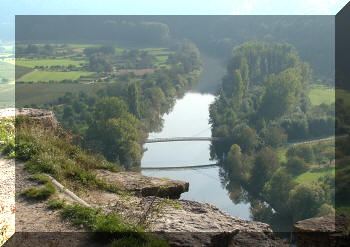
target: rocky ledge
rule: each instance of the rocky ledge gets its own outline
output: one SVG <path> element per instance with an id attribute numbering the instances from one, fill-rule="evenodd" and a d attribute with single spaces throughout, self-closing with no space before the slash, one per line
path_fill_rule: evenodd
<path id="1" fill-rule="evenodd" d="M 347 246 L 350 241 L 350 218 L 344 215 L 334 216 L 335 215 L 326 216 L 304 220 L 297 222 L 294 226 L 294 235 L 299 246 L 321 247 L 336 246 Z"/>
<path id="2" fill-rule="evenodd" d="M 51 129 L 56 130 L 59 128 L 59 124 L 53 112 L 49 110 L 40 109 L 28 108 L 6 108 L 4 109 L 0 109 L 0 118 L 6 118 L 23 117 L 27 117 L 34 121 L 39 123 L 46 127 Z"/>
<path id="3" fill-rule="evenodd" d="M 269 225 L 259 222 L 249 221 L 236 217 L 230 215 L 209 204 L 185 200 L 177 200 L 177 206 L 172 205 L 163 208 L 161 215 L 150 220 L 151 230 L 165 237 L 169 242 L 171 246 L 250 246 L 289 246 L 281 240 L 275 237 Z"/>
<path id="4" fill-rule="evenodd" d="M 146 196 L 151 196 L 164 197 L 174 199 L 178 199 L 182 193 L 187 192 L 189 188 L 189 183 L 187 182 L 176 180 L 172 180 L 165 178 L 157 178 L 145 176 L 138 172 L 120 172 L 116 173 L 105 170 L 97 170 L 97 178 L 104 180 L 108 183 L 117 186 L 117 187 L 128 191 L 135 192 L 137 195 L 145 197 Z"/>
<path id="5" fill-rule="evenodd" d="M 59 124 L 53 112 L 49 110 L 40 109 L 26 108 L 17 108 L 15 112 L 17 118 L 18 117 L 25 116 L 23 117 L 28 117 L 34 121 L 41 123 L 44 126 L 51 129 L 56 130 L 59 128 Z"/>

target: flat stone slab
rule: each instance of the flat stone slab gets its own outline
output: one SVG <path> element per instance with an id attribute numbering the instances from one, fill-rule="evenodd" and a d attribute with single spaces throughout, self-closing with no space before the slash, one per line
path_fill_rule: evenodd
<path id="1" fill-rule="evenodd" d="M 140 197 L 129 195 L 120 195 L 109 192 L 95 190 L 89 190 L 82 198 L 95 207 L 100 208 L 108 212 L 117 212 L 122 217 L 135 224 L 144 223 L 148 232 L 152 232 L 167 240 L 172 247 L 195 246 L 228 246 L 281 247 L 289 245 L 275 236 L 268 224 L 257 222 L 244 220 L 230 215 L 209 204 L 186 200 L 174 200 L 156 197 Z"/>
<path id="2" fill-rule="evenodd" d="M 327 216 L 319 217 L 305 220 L 299 221 L 295 224 L 293 232 L 300 246 L 321 246 L 319 247 L 328 246 L 347 246 L 350 241 L 349 228 L 350 230 L 350 218 L 344 215 L 331 215 Z"/>
<path id="3" fill-rule="evenodd" d="M 164 197 L 174 199 L 180 198 L 181 194 L 188 191 L 189 187 L 189 183 L 187 182 L 165 178 L 157 178 L 145 176 L 138 172 L 119 172 L 117 173 L 106 170 L 97 170 L 96 174 L 98 178 L 104 180 L 108 183 L 117 186 L 118 188 L 134 192 L 138 195 L 143 197 L 147 196 L 151 196 Z"/>
<path id="4" fill-rule="evenodd" d="M 151 227 L 151 231 L 159 234 L 167 239 L 171 246 L 252 246 L 256 247 L 263 246 L 289 246 L 281 240 L 275 237 L 269 225 L 264 223 L 244 220 L 240 218 L 231 216 L 227 213 L 220 210 L 216 207 L 209 204 L 186 200 L 177 200 L 175 205 L 169 205 L 162 208 L 160 215 L 150 218 L 149 221 Z"/>

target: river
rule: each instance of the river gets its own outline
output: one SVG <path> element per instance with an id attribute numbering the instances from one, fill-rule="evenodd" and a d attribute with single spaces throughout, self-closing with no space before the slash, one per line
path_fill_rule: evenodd
<path id="1" fill-rule="evenodd" d="M 206 57 L 204 59 L 205 66 L 198 84 L 192 91 L 186 93 L 183 98 L 177 100 L 171 112 L 163 116 L 163 129 L 157 133 L 154 132 L 149 134 L 149 138 L 186 137 L 207 137 L 211 136 L 211 131 L 209 123 L 209 105 L 214 101 L 215 96 L 202 89 L 204 85 L 208 85 L 208 74 L 217 76 L 209 80 L 216 80 L 214 84 L 219 85 L 224 71 L 223 67 L 213 59 Z M 181 199 L 188 199 L 211 204 L 228 213 L 233 216 L 240 217 L 244 219 L 250 219 L 250 214 L 249 212 L 250 204 L 246 202 L 235 203 L 230 199 L 230 195 L 221 181 L 220 168 L 216 166 L 207 168 L 188 168 L 173 170 L 143 170 L 142 173 L 147 176 L 164 177 L 186 181 L 190 184 L 188 192 L 182 194 Z M 150 143 L 144 145 L 147 150 L 144 154 L 141 164 L 142 167 L 171 167 L 182 166 L 205 165 L 216 163 L 216 160 L 210 160 L 210 141 L 187 141 L 185 142 L 172 142 Z"/>

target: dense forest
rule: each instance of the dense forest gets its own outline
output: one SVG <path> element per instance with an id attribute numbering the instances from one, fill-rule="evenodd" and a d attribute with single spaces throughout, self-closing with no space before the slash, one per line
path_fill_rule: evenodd
<path id="1" fill-rule="evenodd" d="M 211 149 L 212 157 L 218 159 L 225 171 L 226 185 L 229 191 L 235 182 L 239 181 L 250 194 L 268 203 L 257 202 L 252 204 L 252 213 L 253 218 L 277 225 L 282 218 L 288 222 L 295 222 L 299 220 L 329 213 L 334 210 L 334 175 L 322 177 L 320 182 L 315 184 L 306 184 L 295 182 L 295 177 L 311 169 L 331 169 L 334 153 L 331 145 L 323 144 L 290 146 L 286 151 L 283 161 L 280 156 L 279 150 L 289 142 L 325 136 L 334 135 L 334 104 L 329 105 L 311 106 L 308 96 L 312 74 L 310 66 L 301 60 L 291 45 L 283 43 L 248 42 L 235 49 L 228 65 L 226 75 L 223 79 L 222 87 L 215 102 L 210 106 L 210 121 L 212 125 L 212 135 L 222 139 L 213 143 Z"/>

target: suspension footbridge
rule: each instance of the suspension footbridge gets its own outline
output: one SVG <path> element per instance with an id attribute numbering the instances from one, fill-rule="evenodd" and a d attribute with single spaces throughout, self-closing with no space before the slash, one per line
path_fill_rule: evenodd
<path id="1" fill-rule="evenodd" d="M 219 139 L 216 137 L 170 137 L 168 138 L 159 138 L 147 139 L 146 142 L 147 143 L 166 142 L 170 142 L 183 141 L 215 141 Z"/>

